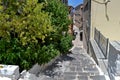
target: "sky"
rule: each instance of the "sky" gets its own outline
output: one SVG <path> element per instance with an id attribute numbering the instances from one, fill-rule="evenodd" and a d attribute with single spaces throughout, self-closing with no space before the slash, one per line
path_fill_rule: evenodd
<path id="1" fill-rule="evenodd" d="M 70 5 L 74 7 L 75 7 L 80 4 L 83 3 L 83 0 L 68 0 L 68 5 Z"/>

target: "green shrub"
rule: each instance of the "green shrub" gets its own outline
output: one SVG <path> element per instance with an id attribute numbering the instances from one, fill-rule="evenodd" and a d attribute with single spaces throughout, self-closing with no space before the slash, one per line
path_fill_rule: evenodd
<path id="1" fill-rule="evenodd" d="M 41 49 L 41 51 L 40 49 L 38 56 L 39 54 L 39 63 L 42 64 L 47 63 L 48 62 L 60 53 L 57 49 L 56 50 L 53 44 L 48 45 L 46 46 L 45 44 Z"/>
<path id="2" fill-rule="evenodd" d="M 22 45 L 26 45 L 32 43 L 38 43 L 39 40 L 41 40 L 41 42 L 44 42 L 44 40 L 47 36 L 49 33 L 53 31 L 53 26 L 51 24 L 51 15 L 49 15 L 49 12 L 46 12 L 42 10 L 44 7 L 44 3 L 38 3 L 38 0 L 23 0 L 25 1 L 17 0 L 6 0 L 8 1 L 3 0 L 1 1 L 0 2 L 1 3 L 6 3 L 4 4 L 0 4 L 0 37 L 2 37 L 9 41 L 10 41 L 10 39 L 14 38 L 18 38 Z"/>
<path id="3" fill-rule="evenodd" d="M 65 53 L 69 51 L 68 50 L 72 47 L 72 41 L 73 37 L 70 35 L 65 35 L 67 36 L 63 36 L 61 40 L 60 46 L 61 50 L 61 52 Z"/>
<path id="4" fill-rule="evenodd" d="M 15 38 L 16 39 L 13 39 L 9 42 L 5 41 L 7 40 L 1 39 L 0 42 L 0 46 L 1 44 L 0 49 L 1 53 L 0 54 L 0 63 L 3 64 L 18 65 L 20 66 L 20 70 L 27 69 L 27 70 L 33 66 L 31 65 L 34 65 L 36 63 L 43 64 L 48 62 L 60 53 L 57 49 L 56 50 L 53 44 L 41 46 L 37 44 L 30 44 L 27 46 L 20 45 L 19 40 Z"/>

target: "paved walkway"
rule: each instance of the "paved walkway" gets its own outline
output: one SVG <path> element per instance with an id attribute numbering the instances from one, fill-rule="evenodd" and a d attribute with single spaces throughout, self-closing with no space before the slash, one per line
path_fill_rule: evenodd
<path id="1" fill-rule="evenodd" d="M 76 38 L 73 42 L 74 45 L 72 49 L 71 48 L 72 52 L 72 53 L 64 55 L 63 55 L 56 60 L 53 64 L 41 73 L 37 76 L 39 77 L 32 76 L 34 77 L 31 76 L 31 78 L 27 80 L 108 80 L 106 79 L 105 78 L 105 77 L 103 73 L 99 68 L 94 61 L 86 52 L 83 48 L 82 46 L 82 42 L 80 42 L 79 33 L 79 31 L 77 35 L 76 34 Z"/>
<path id="2" fill-rule="evenodd" d="M 76 39 L 73 42 L 73 48 L 70 50 L 72 50 L 72 54 L 69 54 L 61 56 L 55 63 L 43 72 L 44 73 L 39 74 L 39 78 L 40 77 L 42 78 L 39 80 L 106 80 L 105 77 L 102 72 L 91 57 L 87 54 L 85 50 L 83 49 L 82 42 L 80 42 L 79 31 L 77 27 L 75 25 L 75 29 L 74 27 L 75 31 L 79 34 L 76 35 Z"/>
<path id="3" fill-rule="evenodd" d="M 105 77 L 98 67 L 90 56 L 88 56 L 84 50 L 85 49 L 81 49 L 77 47 L 75 48 L 74 49 L 72 54 L 70 54 L 64 55 L 59 58 L 55 63 L 43 72 L 44 73 L 39 74 L 40 80 L 106 80 Z"/>

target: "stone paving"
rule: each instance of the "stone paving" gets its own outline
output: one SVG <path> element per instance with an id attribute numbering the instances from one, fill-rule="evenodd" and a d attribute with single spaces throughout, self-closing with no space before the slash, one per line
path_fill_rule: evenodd
<path id="1" fill-rule="evenodd" d="M 84 50 L 85 49 L 78 49 L 77 47 L 75 48 L 74 49 L 72 54 L 70 54 L 64 55 L 59 58 L 56 62 L 42 73 L 39 74 L 39 79 L 42 80 L 106 80 L 105 77 L 96 64 L 92 59 L 90 56 L 88 56 Z"/>

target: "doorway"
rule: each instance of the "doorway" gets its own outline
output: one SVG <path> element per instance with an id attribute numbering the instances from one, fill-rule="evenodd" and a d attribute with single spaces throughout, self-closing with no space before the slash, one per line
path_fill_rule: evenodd
<path id="1" fill-rule="evenodd" d="M 83 41 L 83 32 L 80 32 L 80 41 Z"/>

